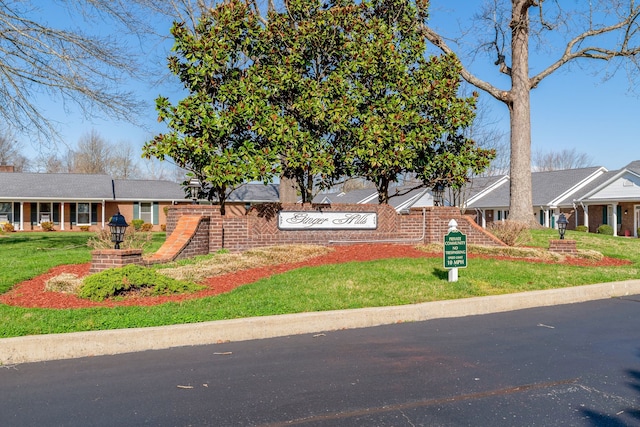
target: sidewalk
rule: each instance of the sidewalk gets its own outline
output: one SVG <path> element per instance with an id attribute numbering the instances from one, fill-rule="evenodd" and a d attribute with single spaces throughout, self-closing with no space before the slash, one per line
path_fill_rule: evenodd
<path id="1" fill-rule="evenodd" d="M 112 330 L 50 335 L 40 335 L 0 339 L 0 365 L 118 354 L 185 346 L 202 345 L 303 334 L 310 334 L 345 329 L 362 328 L 404 322 L 413 322 L 441 318 L 459 317 L 495 313 L 537 307 L 575 303 L 608 298 L 640 294 L 640 280 L 633 280 L 567 288 L 483 297 L 431 302 L 412 305 L 270 316 L 148 328 Z"/>

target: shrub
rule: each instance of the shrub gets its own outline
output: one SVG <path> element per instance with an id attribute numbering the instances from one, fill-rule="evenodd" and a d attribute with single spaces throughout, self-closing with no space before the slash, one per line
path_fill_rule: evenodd
<path id="1" fill-rule="evenodd" d="M 580 226 L 576 226 L 575 231 L 580 232 L 588 232 L 588 226 L 584 225 L 578 225 Z"/>
<path id="2" fill-rule="evenodd" d="M 130 226 L 126 231 L 123 242 L 120 243 L 120 249 L 143 249 L 151 244 L 153 236 L 152 233 L 137 232 Z M 102 249 L 111 249 L 115 246 L 111 239 L 110 230 L 106 228 L 99 231 L 92 237 L 88 239 L 87 244 L 90 248 L 95 250 Z"/>
<path id="3" fill-rule="evenodd" d="M 605 224 L 598 226 L 597 232 L 598 234 L 609 235 L 613 235 L 613 230 L 612 226 Z"/>
<path id="4" fill-rule="evenodd" d="M 144 220 L 140 219 L 133 219 L 131 222 L 131 224 L 136 231 L 140 231 L 144 223 Z"/>
<path id="5" fill-rule="evenodd" d="M 194 292 L 205 287 L 191 282 L 184 282 L 165 276 L 159 274 L 154 270 L 136 265 L 131 264 L 124 267 L 105 270 L 85 278 L 83 284 L 78 293 L 80 297 L 90 299 L 96 301 L 102 301 L 106 298 L 121 295 L 127 292 L 140 291 L 152 295 L 166 295 L 189 292 Z"/>
<path id="6" fill-rule="evenodd" d="M 152 224 L 148 223 L 144 223 L 140 228 L 140 230 L 144 232 L 148 232 L 152 230 L 153 226 Z"/>
<path id="7" fill-rule="evenodd" d="M 507 220 L 508 221 L 501 221 L 490 223 L 487 229 L 499 239 L 509 246 L 523 246 L 532 240 L 528 224 L 520 222 Z"/>
<path id="8" fill-rule="evenodd" d="M 2 225 L 2 230 L 5 232 L 14 232 L 15 230 L 15 229 L 12 223 L 7 222 L 3 224 Z"/>
<path id="9" fill-rule="evenodd" d="M 166 224 L 162 224 L 160 225 L 161 231 L 166 232 Z"/>
<path id="10" fill-rule="evenodd" d="M 90 227 L 91 226 L 84 225 L 79 227 L 81 231 L 85 232 L 89 231 Z"/>
<path id="11" fill-rule="evenodd" d="M 45 222 L 41 222 L 40 225 L 43 231 L 54 231 L 54 226 L 53 222 L 47 221 L 43 221 Z"/>

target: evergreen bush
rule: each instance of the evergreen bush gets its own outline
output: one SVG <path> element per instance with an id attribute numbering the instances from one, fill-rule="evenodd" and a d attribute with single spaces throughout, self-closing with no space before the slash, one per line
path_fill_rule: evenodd
<path id="1" fill-rule="evenodd" d="M 133 219 L 131 222 L 131 224 L 136 231 L 140 231 L 144 223 L 144 220 L 140 219 Z"/>
<path id="2" fill-rule="evenodd" d="M 613 230 L 612 226 L 605 224 L 598 226 L 597 232 L 598 234 L 609 235 L 613 235 Z"/>
<path id="3" fill-rule="evenodd" d="M 102 301 L 107 298 L 121 295 L 127 292 L 138 291 L 142 291 L 146 294 L 153 295 L 167 295 L 179 293 L 193 292 L 201 289 L 204 287 L 191 282 L 181 281 L 162 275 L 151 269 L 136 265 L 131 264 L 121 268 L 109 269 L 89 276 L 85 278 L 79 292 L 79 297 L 90 299 L 96 301 Z"/>

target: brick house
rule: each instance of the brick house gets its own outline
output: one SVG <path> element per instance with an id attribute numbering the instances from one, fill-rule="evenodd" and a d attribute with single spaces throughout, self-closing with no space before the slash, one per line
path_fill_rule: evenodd
<path id="1" fill-rule="evenodd" d="M 0 224 L 11 223 L 16 231 L 40 231 L 42 222 L 52 222 L 56 231 L 72 230 L 77 231 L 85 227 L 94 231 L 104 228 L 113 214 L 120 211 L 129 223 L 133 219 L 141 219 L 153 226 L 153 230 L 159 231 L 162 224 L 166 224 L 165 207 L 180 203 L 187 203 L 184 190 L 175 182 L 155 180 L 124 180 L 112 179 L 109 175 L 22 173 L 0 172 Z"/>
<path id="2" fill-rule="evenodd" d="M 0 224 L 11 223 L 16 231 L 41 231 L 41 222 L 52 222 L 55 230 L 63 231 L 87 229 L 94 231 L 104 228 L 114 214 L 119 211 L 129 223 L 134 219 L 141 219 L 146 223 L 153 225 L 152 231 L 160 231 L 166 223 L 167 207 L 175 205 L 192 203 L 189 190 L 174 182 L 163 180 L 126 180 L 114 179 L 108 175 L 86 174 L 14 173 L 9 167 L 0 168 Z M 244 216 L 252 205 L 277 202 L 279 198 L 278 184 L 244 184 L 229 194 L 227 201 L 227 216 Z M 212 204 L 206 201 L 199 201 L 200 204 Z"/>
<path id="3" fill-rule="evenodd" d="M 532 194 L 533 198 L 532 215 L 542 226 L 556 228 L 557 217 L 562 213 L 569 220 L 568 229 L 574 229 L 580 225 L 587 225 L 589 232 L 596 232 L 599 226 L 605 224 L 612 225 L 615 235 L 633 236 L 638 237 L 638 227 L 640 227 L 640 161 L 634 161 L 620 170 L 610 171 L 603 167 L 595 167 L 532 173 Z M 475 215 L 477 223 L 483 227 L 492 222 L 508 219 L 509 195 L 509 176 L 474 178 L 470 185 L 469 196 L 463 206 L 466 213 Z"/>

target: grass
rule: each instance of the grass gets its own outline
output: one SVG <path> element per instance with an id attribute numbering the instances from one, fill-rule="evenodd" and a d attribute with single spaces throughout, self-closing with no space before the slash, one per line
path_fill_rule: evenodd
<path id="1" fill-rule="evenodd" d="M 566 238 L 577 240 L 578 250 L 598 250 L 607 256 L 631 260 L 631 265 L 615 267 L 579 267 L 553 263 L 540 264 L 521 261 L 469 258 L 467 269 L 459 270 L 459 282 L 449 283 L 441 258 L 423 259 L 393 259 L 299 269 L 271 277 L 218 296 L 150 307 L 125 307 L 57 310 L 51 309 L 28 309 L 0 305 L 0 337 L 120 328 L 143 327 L 278 314 L 366 307 L 409 304 L 437 300 L 463 298 L 640 278 L 640 240 L 573 232 L 569 232 Z M 55 243 L 49 240 L 51 233 L 40 237 L 25 233 L 18 236 L 22 240 L 12 245 L 0 239 L 0 252 L 5 262 L 0 268 L 0 275 L 5 281 L 11 265 L 23 273 L 13 273 L 13 282 L 7 280 L 4 290 L 27 277 L 32 277 L 57 264 L 87 262 L 89 258 L 88 249 L 69 247 L 82 242 L 82 237 L 64 233 Z M 38 265 L 38 271 L 31 272 L 14 260 L 17 252 L 27 257 L 31 251 L 37 256 L 36 247 L 51 247 L 47 261 L 49 267 Z M 531 246 L 547 249 L 549 240 L 557 238 L 557 234 L 549 230 L 533 230 Z M 218 254 L 204 258 L 212 260 L 229 254 Z M 54 247 L 68 249 L 58 251 Z"/>
<path id="2" fill-rule="evenodd" d="M 57 265 L 86 263 L 91 261 L 90 249 L 87 245 L 88 238 L 95 237 L 95 233 L 81 232 L 30 232 L 28 233 L 9 233 L 0 235 L 0 258 L 3 262 L 0 266 L 0 293 L 6 292 L 15 284 L 42 274 Z M 166 238 L 166 233 L 154 233 L 152 243 L 146 251 L 153 252 L 159 248 Z"/>

